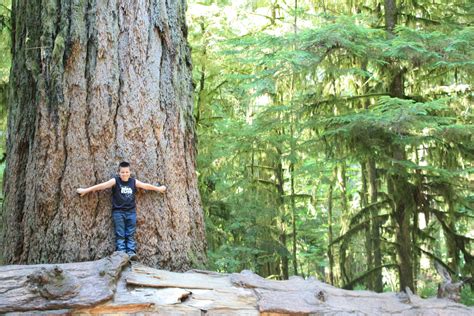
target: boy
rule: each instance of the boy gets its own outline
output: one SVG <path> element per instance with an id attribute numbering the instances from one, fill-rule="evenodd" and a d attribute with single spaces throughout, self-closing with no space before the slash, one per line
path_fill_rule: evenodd
<path id="1" fill-rule="evenodd" d="M 136 180 L 130 176 L 130 164 L 124 161 L 119 164 L 119 176 L 116 176 L 108 181 L 86 188 L 78 188 L 76 192 L 82 196 L 88 193 L 112 188 L 112 212 L 115 230 L 116 246 L 116 251 L 125 251 L 129 256 L 131 260 L 137 259 L 136 254 L 136 248 L 134 235 L 136 228 L 136 211 L 135 196 L 137 188 L 156 191 L 162 193 L 166 191 L 166 186 L 156 186 Z"/>

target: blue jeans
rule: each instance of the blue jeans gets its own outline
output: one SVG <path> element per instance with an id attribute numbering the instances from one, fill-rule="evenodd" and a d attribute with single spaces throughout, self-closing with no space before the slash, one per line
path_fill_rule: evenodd
<path id="1" fill-rule="evenodd" d="M 134 236 L 136 229 L 136 211 L 137 210 L 133 209 L 128 211 L 117 210 L 113 210 L 112 214 L 115 228 L 116 246 L 116 251 L 124 251 L 127 253 L 135 253 L 135 249 L 136 245 Z"/>

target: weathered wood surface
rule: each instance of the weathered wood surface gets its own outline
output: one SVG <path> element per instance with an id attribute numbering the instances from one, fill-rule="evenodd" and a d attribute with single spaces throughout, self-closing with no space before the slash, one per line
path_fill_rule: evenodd
<path id="1" fill-rule="evenodd" d="M 205 271 L 189 271 L 185 273 L 176 273 L 147 267 L 139 263 L 133 262 L 127 266 L 127 257 L 116 253 L 112 257 L 93 262 L 57 265 L 9 266 L 0 267 L 0 312 L 14 312 L 13 315 L 48 314 L 96 315 L 101 314 L 127 315 L 136 313 L 142 315 L 246 315 L 250 316 L 303 315 L 474 315 L 474 309 L 445 299 L 422 299 L 411 293 L 384 293 L 380 294 L 367 291 L 351 291 L 339 289 L 314 279 L 304 279 L 296 277 L 286 281 L 267 280 L 249 271 L 244 271 L 238 274 L 221 274 Z M 31 279 L 38 279 L 38 273 L 43 268 L 49 269 L 54 278 L 56 266 L 63 270 L 65 282 L 54 288 L 40 290 L 31 285 Z"/>
<path id="2" fill-rule="evenodd" d="M 296 313 L 322 315 L 467 315 L 474 315 L 474 308 L 469 308 L 463 305 L 447 300 L 435 299 L 422 299 L 408 291 L 408 294 L 402 293 L 376 293 L 368 291 L 350 291 L 337 288 L 311 278 L 306 280 L 296 277 L 286 281 L 279 281 L 267 280 L 249 271 L 244 271 L 239 274 L 233 274 L 231 279 L 234 284 L 244 287 L 253 288 L 258 298 L 258 307 L 260 312 L 267 313 L 295 314 Z"/>
<path id="3" fill-rule="evenodd" d="M 233 315 L 259 315 L 256 305 L 257 301 L 254 291 L 244 288 L 233 286 L 228 275 L 222 274 L 193 271 L 178 273 L 155 269 L 134 262 L 131 267 L 124 272 L 117 288 L 117 293 L 111 301 L 91 309 L 81 309 L 80 313 L 98 313 L 110 310 L 118 311 L 122 308 L 129 308 L 137 304 L 149 304 L 147 308 L 141 310 L 165 315 L 171 311 L 173 315 L 201 315 L 201 311 L 206 311 L 207 315 Z"/>
<path id="4" fill-rule="evenodd" d="M 115 292 L 117 281 L 121 274 L 122 269 L 128 262 L 128 256 L 124 253 L 115 252 L 112 256 L 97 261 L 77 263 L 61 264 L 27 265 L 16 265 L 0 266 L 0 312 L 39 310 L 49 310 L 94 305 L 111 299 Z"/>
<path id="5" fill-rule="evenodd" d="M 188 272 L 184 274 L 155 269 L 139 264 L 133 264 L 132 272 L 126 276 L 127 284 L 141 286 L 145 286 L 162 288 L 175 287 L 182 288 L 205 289 L 213 289 L 231 287 L 232 285 L 228 277 L 222 274 L 207 274 L 192 272 Z"/>

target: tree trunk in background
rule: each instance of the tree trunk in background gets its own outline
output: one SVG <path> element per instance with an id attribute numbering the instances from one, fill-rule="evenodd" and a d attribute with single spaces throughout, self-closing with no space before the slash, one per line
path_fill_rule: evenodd
<path id="1" fill-rule="evenodd" d="M 393 144 L 391 150 L 393 159 L 392 172 L 388 180 L 392 189 L 393 209 L 393 215 L 396 225 L 396 244 L 399 268 L 399 273 L 400 291 L 405 291 L 407 286 L 415 293 L 413 266 L 411 231 L 410 227 L 412 215 L 414 212 L 414 204 L 413 191 L 411 185 L 406 176 L 406 169 L 396 162 L 406 160 L 406 150 L 402 144 Z M 391 97 L 396 98 L 404 98 L 404 77 L 405 69 L 390 67 L 390 81 L 388 91 Z M 397 23 L 397 13 L 396 0 L 385 0 L 385 28 L 389 35 L 393 35 L 394 29 Z"/>
<path id="2" fill-rule="evenodd" d="M 328 192 L 327 204 L 328 210 L 328 248 L 327 253 L 329 261 L 329 279 L 331 285 L 335 285 L 334 270 L 334 258 L 333 249 L 334 245 L 332 245 L 333 241 L 333 225 L 332 221 L 333 213 L 333 193 L 336 171 L 337 173 L 337 166 L 334 171 L 334 177 L 330 181 Z"/>
<path id="3" fill-rule="evenodd" d="M 373 241 L 372 240 L 373 254 L 373 259 L 374 267 L 378 267 L 382 265 L 382 253 L 381 249 L 380 222 L 376 217 L 378 214 L 377 210 L 372 210 L 371 213 L 372 220 L 371 223 L 371 229 Z M 377 172 L 375 160 L 373 158 L 369 158 L 367 164 L 368 183 L 369 191 L 369 201 L 371 204 L 376 203 L 378 198 L 377 177 Z M 379 269 L 373 273 L 373 290 L 380 293 L 383 292 L 383 284 L 382 269 Z"/>
<path id="4" fill-rule="evenodd" d="M 279 240 L 282 251 L 284 248 L 284 253 L 280 254 L 280 274 L 281 278 L 286 280 L 289 279 L 289 258 L 286 243 L 287 245 L 287 234 L 286 229 L 287 225 L 285 217 L 284 192 L 284 174 L 283 166 L 281 161 L 282 151 L 277 147 L 278 156 L 278 160 L 276 170 L 275 168 L 276 173 L 278 200 L 278 207 L 281 213 L 280 216 L 281 227 L 280 231 Z"/>
<path id="5" fill-rule="evenodd" d="M 413 292 L 415 291 L 413 267 L 412 244 L 410 224 L 414 208 L 413 193 L 407 178 L 403 175 L 406 171 L 399 166 L 395 166 L 393 173 L 388 179 L 393 183 L 389 186 L 394 190 L 390 192 L 394 202 L 393 209 L 393 215 L 396 225 L 396 246 L 398 255 L 400 291 L 405 291 L 408 286 Z M 402 161 L 406 159 L 404 149 L 399 145 L 393 145 L 393 157 L 395 161 Z"/>
<path id="6" fill-rule="evenodd" d="M 444 233 L 446 241 L 448 264 L 452 271 L 454 271 L 459 275 L 460 259 L 459 250 L 455 239 L 453 235 L 445 232 Z M 447 189 L 445 193 L 445 200 L 448 205 L 448 211 L 447 224 L 450 230 L 455 233 L 457 232 L 456 225 L 457 220 L 455 212 L 455 207 L 454 203 L 452 199 L 453 194 L 450 189 Z"/>
<path id="7" fill-rule="evenodd" d="M 457 218 L 456 211 L 455 197 L 456 195 L 452 187 L 446 186 L 443 191 L 444 199 L 447 205 L 447 209 L 446 224 L 449 228 L 450 232 L 449 234 L 445 227 L 443 229 L 444 235 L 446 239 L 447 257 L 447 263 L 450 269 L 457 275 L 459 275 L 461 266 L 460 261 L 460 249 L 455 238 L 452 233 L 457 234 L 457 230 L 456 225 L 459 219 Z M 448 150 L 443 150 L 444 155 L 444 165 L 446 169 L 454 171 L 457 169 L 457 165 L 456 158 L 450 154 Z M 469 260 L 466 260 L 465 268 L 466 266 L 467 268 L 470 264 Z"/>
<path id="8" fill-rule="evenodd" d="M 403 144 L 393 144 L 391 149 L 394 163 L 391 167 L 393 169 L 388 179 L 391 183 L 390 187 L 393 189 L 391 193 L 393 201 L 393 215 L 396 225 L 396 241 L 399 269 L 399 273 L 400 291 L 405 291 L 408 286 L 412 292 L 416 291 L 414 280 L 412 239 L 411 236 L 411 219 L 415 213 L 415 203 L 413 193 L 412 185 L 406 176 L 407 172 L 404 166 L 400 165 L 398 161 L 406 161 L 406 152 Z M 397 71 L 393 77 L 389 90 L 391 97 L 404 98 L 404 92 L 403 79 L 404 69 Z"/>
<path id="9" fill-rule="evenodd" d="M 396 0 L 384 0 L 384 5 L 385 17 L 384 15 L 385 21 L 385 28 L 388 32 L 393 33 L 394 30 L 397 23 L 397 13 Z"/>
<path id="10" fill-rule="evenodd" d="M 338 186 L 340 190 L 341 195 L 340 199 L 342 211 L 342 226 L 341 233 L 345 233 L 349 229 L 350 221 L 350 212 L 348 203 L 346 173 L 346 167 L 345 162 L 341 162 L 338 167 L 336 174 Z M 343 284 L 347 284 L 351 282 L 352 278 L 351 270 L 350 268 L 353 261 L 354 256 L 352 252 L 348 250 L 349 246 L 349 242 L 345 240 L 341 242 L 340 250 L 339 265 L 340 267 L 341 277 Z M 352 290 L 352 287 L 348 288 Z"/>
<path id="11" fill-rule="evenodd" d="M 372 270 L 374 266 L 373 261 L 373 239 L 371 227 L 372 227 L 371 223 L 375 220 L 371 217 L 372 212 L 364 216 L 368 223 L 365 228 L 365 247 L 366 255 L 367 271 Z M 361 207 L 365 208 L 369 205 L 368 196 L 368 186 L 367 182 L 368 174 L 366 168 L 366 164 L 363 160 L 360 164 L 361 178 L 361 190 L 360 194 L 361 200 Z M 374 275 L 370 273 L 365 280 L 366 288 L 372 291 L 374 287 L 373 283 Z"/>
<path id="12" fill-rule="evenodd" d="M 292 232 L 292 257 L 293 271 L 293 275 L 298 275 L 298 271 L 297 266 L 298 265 L 297 258 L 297 242 L 296 219 L 296 210 L 295 199 L 294 168 L 294 164 L 290 163 L 289 167 L 290 175 L 291 200 L 291 210 Z"/>
<path id="13" fill-rule="evenodd" d="M 182 270 L 205 260 L 205 238 L 203 218 L 195 171 L 195 138 L 192 111 L 192 89 L 190 52 L 186 40 L 185 1 L 75 1 L 17 1 L 13 6 L 13 62 L 10 81 L 11 85 L 7 149 L 8 160 L 5 175 L 5 200 L 3 212 L 2 253 L 4 263 L 32 263 L 81 261 L 102 258 L 114 250 L 114 237 L 111 218 L 110 192 L 93 193 L 81 198 L 75 192 L 77 187 L 89 186 L 109 179 L 116 173 L 118 162 L 126 160 L 131 162 L 132 173 L 140 180 L 152 183 L 162 182 L 169 188 L 165 196 L 155 192 L 138 193 L 137 202 L 137 232 L 138 254 L 145 264 L 175 270 Z"/>
<path id="14" fill-rule="evenodd" d="M 381 242 L 380 229 L 381 224 L 377 217 L 379 214 L 379 210 L 373 207 L 370 212 L 370 233 L 369 237 L 371 240 L 367 243 L 369 248 L 367 258 L 369 263 L 369 268 L 380 267 L 382 264 Z M 366 172 L 364 174 L 366 177 L 366 188 L 363 192 L 367 191 L 366 201 L 367 205 L 376 203 L 378 199 L 378 194 L 376 164 L 374 157 L 369 157 L 364 163 L 365 165 L 361 166 L 362 170 Z M 369 277 L 370 289 L 380 293 L 383 292 L 383 284 L 382 269 L 376 269 Z M 370 94 L 370 87 L 365 82 L 370 79 L 370 76 L 365 75 L 361 84 L 362 95 Z M 369 109 L 371 104 L 370 99 L 363 100 L 364 109 Z M 367 71 L 368 60 L 366 58 L 361 65 L 361 69 Z"/>
<path id="15" fill-rule="evenodd" d="M 290 115 L 290 146 L 291 150 L 290 154 L 292 158 L 289 167 L 290 176 L 291 192 L 291 204 L 292 226 L 292 250 L 293 272 L 294 275 L 298 275 L 298 271 L 297 266 L 298 266 L 297 257 L 297 243 L 296 220 L 295 191 L 294 178 L 294 164 L 293 160 L 295 156 L 295 131 L 294 126 L 295 118 L 293 112 L 293 106 L 292 104 Z M 294 33 L 296 37 L 298 30 L 297 24 L 298 18 L 298 1 L 296 0 L 294 2 Z M 293 99 L 295 92 L 295 76 L 294 72 L 291 78 L 290 100 L 294 100 Z M 272 21 L 275 21 L 275 11 L 273 11 L 273 17 Z M 295 48 L 293 46 L 293 51 Z M 274 8 L 274 5 L 271 6 Z"/>

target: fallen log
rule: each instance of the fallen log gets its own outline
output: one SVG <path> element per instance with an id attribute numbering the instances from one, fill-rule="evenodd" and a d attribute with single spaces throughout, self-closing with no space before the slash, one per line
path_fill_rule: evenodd
<path id="1" fill-rule="evenodd" d="M 322 315 L 390 315 L 394 314 L 407 315 L 474 315 L 474 309 L 448 300 L 434 298 L 430 299 L 424 299 L 412 294 L 408 288 L 406 293 L 376 293 L 368 291 L 354 291 L 339 289 L 313 278 L 305 279 L 298 277 L 293 277 L 286 281 L 267 280 L 249 271 L 242 271 L 241 273 L 231 275 L 231 281 L 237 286 L 254 289 L 258 299 L 258 310 L 264 315 L 281 315 L 285 314 Z"/>
<path id="2" fill-rule="evenodd" d="M 114 294 L 117 281 L 124 265 L 128 264 L 128 256 L 124 253 L 117 252 L 113 255 L 97 261 L 61 264 L 21 265 L 14 265 L 0 266 L 0 313 L 13 311 L 50 310 L 91 306 L 111 299 Z"/>
<path id="3" fill-rule="evenodd" d="M 263 315 L 267 316 L 282 315 L 383 315 L 391 314 L 408 315 L 474 315 L 474 309 L 445 299 L 422 299 L 407 290 L 407 293 L 375 293 L 367 291 L 350 291 L 337 288 L 312 278 L 306 279 L 295 277 L 285 281 L 267 280 L 249 271 L 231 274 L 223 274 L 206 271 L 194 270 L 183 273 L 177 273 L 151 268 L 135 262 L 129 263 L 128 258 L 125 254 L 116 253 L 99 261 L 56 265 L 0 266 L 0 313 L 11 313 L 15 315 L 86 314 L 90 315 L 97 314 L 143 313 L 165 315 L 246 315 L 250 316 Z"/>

